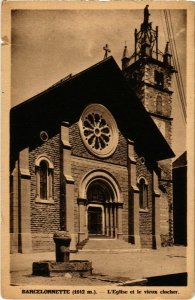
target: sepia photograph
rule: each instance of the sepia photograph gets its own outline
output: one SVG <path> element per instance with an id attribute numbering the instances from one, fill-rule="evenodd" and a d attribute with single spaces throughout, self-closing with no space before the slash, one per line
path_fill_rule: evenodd
<path id="1" fill-rule="evenodd" d="M 189 123 L 193 128 L 193 84 L 193 74 L 188 54 L 190 50 L 194 52 L 193 35 L 189 33 L 194 10 L 192 3 L 140 2 L 114 3 L 56 3 L 8 2 L 3 9 L 3 56 L 8 62 L 4 70 L 2 112 L 6 119 L 2 118 L 6 149 L 2 155 L 3 168 L 6 172 L 4 190 L 5 200 L 2 238 L 5 242 L 2 248 L 3 268 L 5 272 L 2 285 L 4 298 L 30 299 L 35 298 L 91 299 L 170 298 L 186 299 L 193 296 L 194 287 L 193 252 L 193 192 L 191 199 L 187 190 L 190 159 L 194 154 L 189 141 Z"/>

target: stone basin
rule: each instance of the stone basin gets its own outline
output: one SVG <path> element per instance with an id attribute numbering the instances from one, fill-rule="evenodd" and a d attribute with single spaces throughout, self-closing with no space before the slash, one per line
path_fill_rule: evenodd
<path id="1" fill-rule="evenodd" d="M 51 261 L 43 260 L 45 261 L 33 262 L 32 270 L 32 274 L 38 276 L 48 276 L 50 277 L 63 276 L 67 273 L 68 273 L 72 276 L 79 276 L 79 277 L 92 275 L 92 262 L 91 262 L 87 260 L 71 260 L 68 262 L 59 262 Z"/>

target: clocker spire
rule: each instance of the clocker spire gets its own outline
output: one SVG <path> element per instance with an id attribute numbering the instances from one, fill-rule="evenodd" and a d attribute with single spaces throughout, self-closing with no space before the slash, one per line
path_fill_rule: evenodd
<path id="1" fill-rule="evenodd" d="M 123 52 L 122 59 L 121 58 L 122 62 L 122 69 L 126 69 L 124 68 L 128 67 L 129 61 L 130 59 L 129 58 L 127 46 L 125 41 L 125 44 Z"/>
<path id="2" fill-rule="evenodd" d="M 133 54 L 129 59 L 129 63 L 132 63 L 132 60 L 136 61 L 142 58 L 146 57 L 150 57 L 154 58 L 158 60 L 159 53 L 158 46 L 158 27 L 157 25 L 155 29 L 152 28 L 152 22 L 149 22 L 150 13 L 149 10 L 149 5 L 146 5 L 144 9 L 144 19 L 142 23 L 141 22 L 140 30 L 135 29 L 134 35 L 135 41 L 134 53 Z M 126 50 L 125 48 L 123 57 L 126 57 Z M 123 58 L 122 61 L 123 63 Z"/>

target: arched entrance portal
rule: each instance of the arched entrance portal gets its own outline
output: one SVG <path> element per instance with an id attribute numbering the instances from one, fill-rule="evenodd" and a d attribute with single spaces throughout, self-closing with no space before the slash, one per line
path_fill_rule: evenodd
<path id="1" fill-rule="evenodd" d="M 106 238 L 116 238 L 123 239 L 122 226 L 122 215 L 123 205 L 122 194 L 119 186 L 117 182 L 113 176 L 107 172 L 102 170 L 93 170 L 86 174 L 80 182 L 78 203 L 79 207 L 79 242 L 80 242 L 90 237 L 98 237 L 103 236 Z"/>
<path id="2" fill-rule="evenodd" d="M 114 198 L 114 194 L 112 188 L 105 181 L 99 180 L 94 180 L 89 186 L 87 190 L 87 199 L 88 203 L 87 212 L 87 221 L 88 232 L 89 236 L 95 236 L 101 235 L 109 237 L 116 237 L 117 233 L 117 223 L 118 221 L 116 199 Z"/>

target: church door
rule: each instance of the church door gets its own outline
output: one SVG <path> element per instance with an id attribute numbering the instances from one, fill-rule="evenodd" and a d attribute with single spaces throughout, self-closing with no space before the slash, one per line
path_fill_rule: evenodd
<path id="1" fill-rule="evenodd" d="M 100 179 L 96 179 L 89 186 L 86 193 L 87 197 L 88 206 L 87 213 L 87 222 L 88 234 L 92 236 L 100 235 L 111 238 L 116 238 L 118 230 L 118 203 L 115 199 L 113 190 L 108 183 Z"/>
<path id="2" fill-rule="evenodd" d="M 89 234 L 94 235 L 101 235 L 102 233 L 102 211 L 101 207 L 99 207 L 89 206 L 88 211 L 88 230 Z"/>

